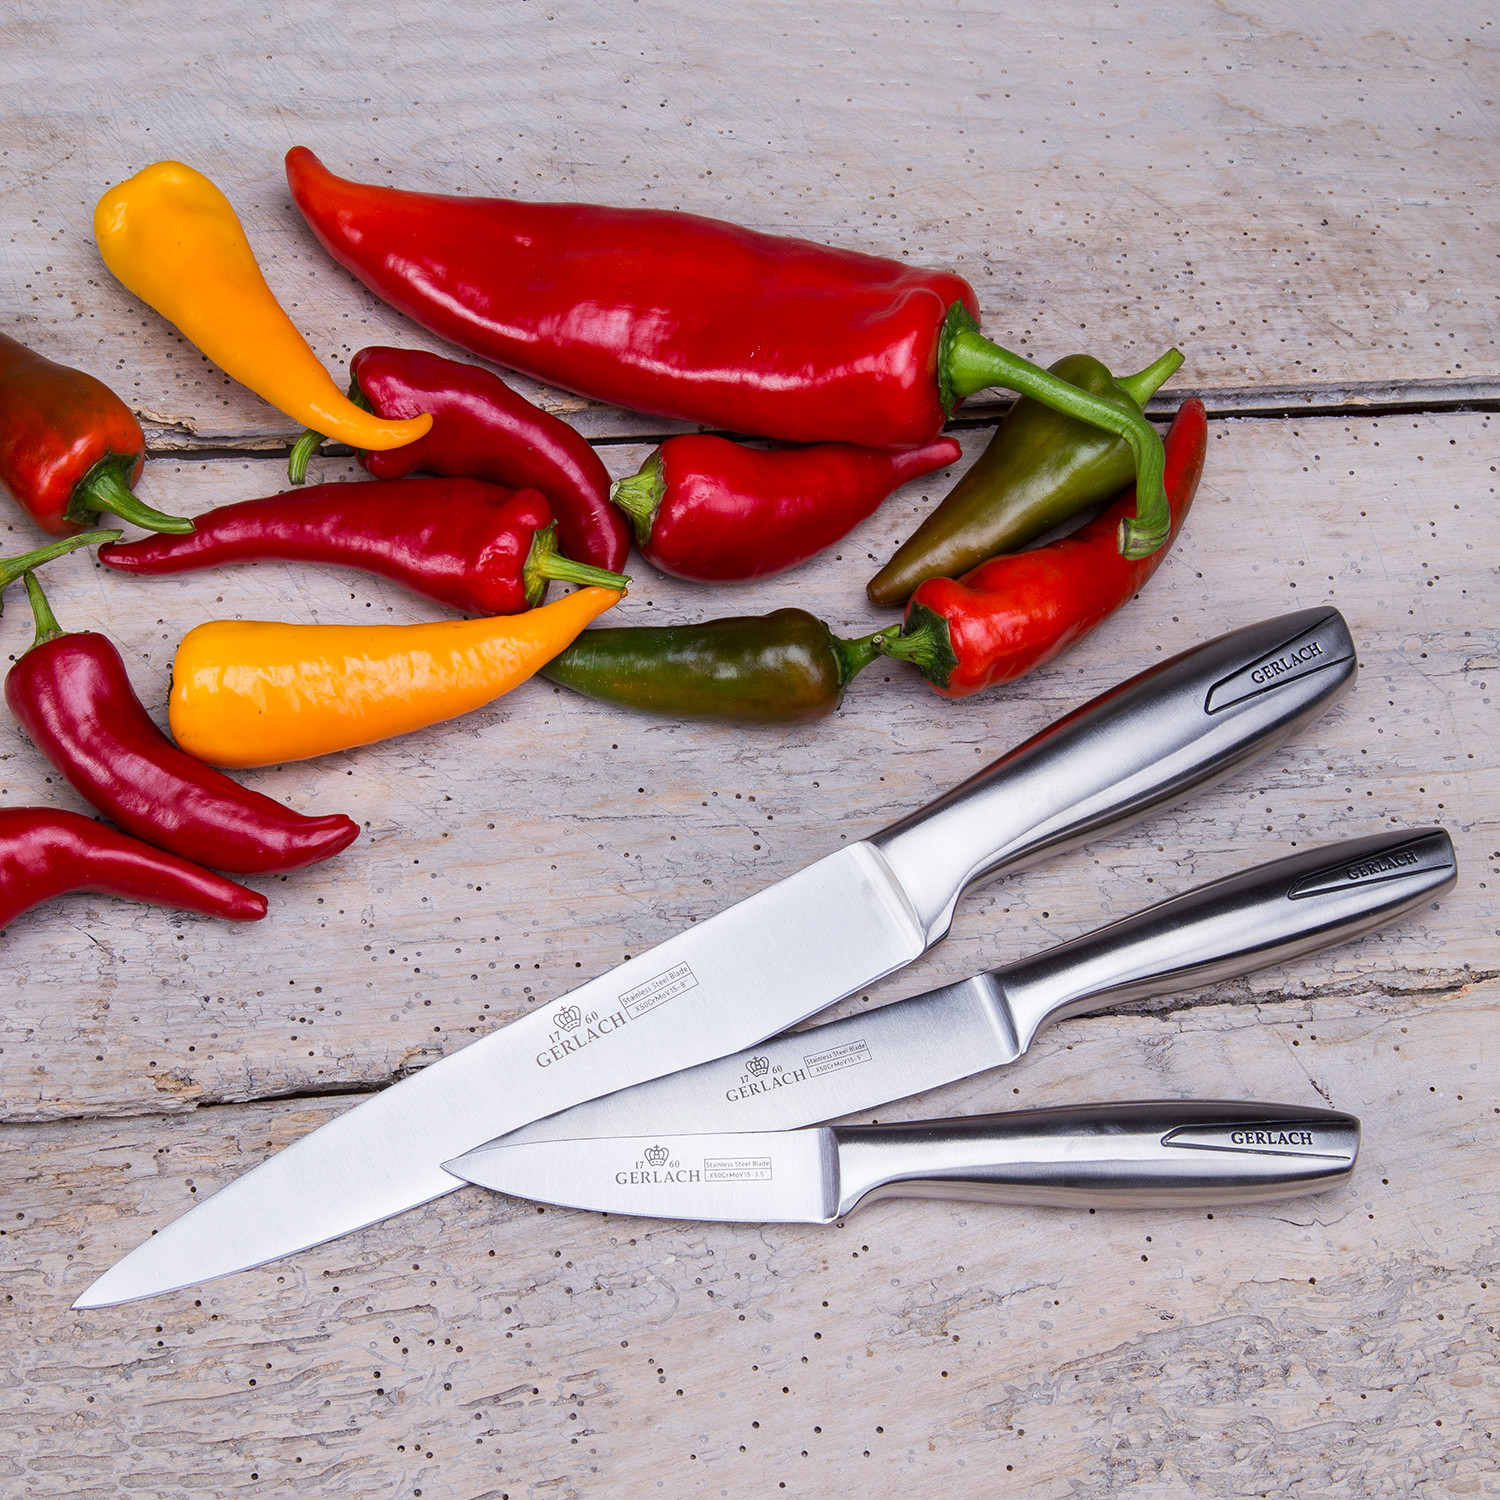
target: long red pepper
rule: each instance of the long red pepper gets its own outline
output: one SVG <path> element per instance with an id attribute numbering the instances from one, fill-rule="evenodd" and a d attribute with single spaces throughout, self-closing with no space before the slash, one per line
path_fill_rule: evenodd
<path id="1" fill-rule="evenodd" d="M 1129 555 L 1146 555 L 1164 540 L 1169 519 L 1161 485 L 1161 441 L 1144 418 L 1099 400 L 979 335 L 975 291 L 957 275 L 675 212 L 413 193 L 340 179 L 300 145 L 287 152 L 286 167 L 293 200 L 328 253 L 389 303 L 459 345 L 554 384 L 649 413 L 790 441 L 842 440 L 891 450 L 920 445 L 936 437 L 956 402 L 988 386 L 1003 385 L 1125 438 L 1134 453 L 1141 505 L 1120 538 Z"/>
<path id="2" fill-rule="evenodd" d="M 640 550 L 654 565 L 677 577 L 705 581 L 734 581 L 766 576 L 798 565 L 836 541 L 872 513 L 897 486 L 958 460 L 962 450 L 957 440 L 943 436 L 921 447 L 894 453 L 843 443 L 825 443 L 778 451 L 759 450 L 716 436 L 686 435 L 668 439 L 646 461 L 637 475 L 615 482 L 611 497 L 631 518 Z"/>
<path id="3" fill-rule="evenodd" d="M 37 904 L 72 891 L 89 891 L 188 910 L 236 921 L 255 921 L 266 916 L 267 898 L 181 858 L 110 829 L 80 814 L 36 806 L 0 810 L 0 929 Z"/>
<path id="4" fill-rule="evenodd" d="M 516 489 L 535 488 L 547 497 L 557 521 L 560 547 L 573 560 L 618 573 L 629 551 L 629 531 L 624 518 L 609 502 L 609 474 L 593 448 L 574 428 L 520 396 L 491 371 L 423 351 L 374 346 L 358 351 L 351 362 L 350 398 L 384 418 L 401 418 L 427 411 L 434 418 L 431 430 L 416 442 L 389 451 L 362 451 L 358 458 L 367 471 L 381 480 L 401 479 L 419 469 L 446 476 L 478 479 Z M 294 485 L 302 483 L 308 458 L 321 439 L 311 432 L 293 450 L 289 474 Z"/>
<path id="5" fill-rule="evenodd" d="M 330 562 L 385 576 L 463 613 L 486 616 L 519 613 L 542 601 L 549 579 L 620 589 L 629 581 L 618 574 L 577 563 L 557 553 L 552 512 L 543 496 L 532 488 L 515 492 L 475 480 L 418 477 L 379 484 L 336 482 L 220 507 L 198 517 L 193 535 L 179 538 L 154 537 L 99 549 L 100 561 L 124 573 L 161 574 L 263 559 Z"/>
<path id="6" fill-rule="evenodd" d="M 1035 550 L 993 558 L 957 580 L 934 578 L 920 584 L 909 601 L 901 635 L 876 638 L 882 653 L 912 662 L 940 695 L 957 699 L 1020 676 L 1047 661 L 1091 631 L 1141 589 L 1165 557 L 1196 494 L 1206 451 L 1206 414 L 1202 402 L 1192 398 L 1181 405 L 1165 440 L 1165 482 L 1173 519 L 1167 544 L 1144 560 L 1129 563 L 1113 545 L 1118 524 L 1129 512 L 1134 497 L 1128 492 L 1073 535 Z"/>
<path id="7" fill-rule="evenodd" d="M 120 652 L 106 636 L 96 632 L 62 633 L 33 574 L 27 572 L 26 581 L 37 623 L 35 644 L 12 666 L 5 680 L 5 701 L 35 746 L 86 800 L 133 836 L 202 865 L 242 873 L 284 872 L 333 857 L 357 838 L 360 826 L 344 815 L 308 817 L 240 784 L 175 747 L 154 723 L 134 693 Z"/>
<path id="8" fill-rule="evenodd" d="M 101 513 L 111 513 L 151 531 L 188 532 L 192 521 L 162 514 L 141 502 L 129 488 L 139 479 L 145 456 L 145 440 L 136 417 L 108 387 L 89 374 L 49 360 L 15 340 L 0 333 L 0 480 L 24 511 L 51 535 L 66 536 L 96 524 Z"/>

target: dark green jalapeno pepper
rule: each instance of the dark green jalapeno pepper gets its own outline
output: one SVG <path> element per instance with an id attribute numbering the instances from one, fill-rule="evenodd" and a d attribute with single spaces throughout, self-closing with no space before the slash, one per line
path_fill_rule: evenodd
<path id="1" fill-rule="evenodd" d="M 935 577 L 957 577 L 999 553 L 1014 551 L 1085 509 L 1106 500 L 1130 483 L 1135 471 L 1133 453 L 1122 439 L 1022 396 L 1009 411 L 983 454 L 867 586 L 868 597 L 880 607 L 903 603 L 920 583 Z M 1174 348 L 1142 372 L 1116 379 L 1100 361 L 1082 353 L 1067 356 L 1049 367 L 1053 375 L 1138 416 L 1145 402 L 1180 366 L 1184 357 Z"/>
<path id="2" fill-rule="evenodd" d="M 691 625 L 589 629 L 542 669 L 540 675 L 587 696 L 673 718 L 756 724 L 788 724 L 815 721 L 837 710 L 848 682 L 878 655 L 876 641 L 900 627 L 851 641 L 836 637 L 822 620 L 801 609 L 784 608 L 763 616 L 727 617 Z"/>

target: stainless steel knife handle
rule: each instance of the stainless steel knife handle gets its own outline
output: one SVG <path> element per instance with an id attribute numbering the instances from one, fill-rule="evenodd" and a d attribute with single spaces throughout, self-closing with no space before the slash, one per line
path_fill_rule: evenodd
<path id="1" fill-rule="evenodd" d="M 1002 994 L 1021 1051 L 1045 1024 L 1103 1007 L 1218 982 L 1348 940 L 1435 898 L 1457 879 L 1456 857 L 1449 834 L 1440 828 L 1395 831 L 1304 850 L 1189 891 L 1078 938 L 992 972 Z"/>
<path id="2" fill-rule="evenodd" d="M 1059 1108 L 877 1126 L 828 1127 L 839 1163 L 838 1216 L 862 1202 L 887 1197 L 919 1197 L 1033 1205 L 1126 1207 L 1220 1205 L 1316 1193 L 1346 1182 L 1353 1173 L 1361 1135 L 1357 1117 L 1336 1111 L 1254 1103 L 1203 1101 L 1157 1101 Z"/>
<path id="3" fill-rule="evenodd" d="M 1079 708 L 948 793 L 870 839 L 904 889 L 930 944 L 947 933 L 959 895 L 969 885 L 1095 836 L 1105 828 L 1133 821 L 1236 769 L 1321 715 L 1356 678 L 1356 653 L 1345 622 L 1336 609 L 1325 607 L 1288 614 L 1226 634 L 1153 667 Z"/>

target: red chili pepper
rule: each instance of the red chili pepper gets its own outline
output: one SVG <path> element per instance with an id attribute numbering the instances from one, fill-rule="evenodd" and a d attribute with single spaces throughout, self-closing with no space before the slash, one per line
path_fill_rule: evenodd
<path id="1" fill-rule="evenodd" d="M 332 857 L 358 838 L 359 825 L 343 815 L 308 817 L 240 784 L 175 747 L 154 723 L 134 693 L 121 654 L 107 637 L 97 632 L 62 633 L 33 574 L 25 574 L 37 625 L 35 644 L 12 666 L 5 680 L 5 700 L 35 746 L 86 800 L 135 837 L 202 865 L 248 874 L 289 871 Z"/>
<path id="2" fill-rule="evenodd" d="M 111 513 L 151 531 L 190 532 L 191 521 L 162 514 L 141 502 L 129 489 L 140 476 L 145 454 L 145 439 L 135 416 L 109 388 L 89 374 L 46 359 L 15 340 L 0 333 L 0 480 L 26 512 L 48 533 L 62 537 L 95 525 L 101 513 Z"/>
<path id="3" fill-rule="evenodd" d="M 1144 560 L 1130 562 L 1121 557 L 1115 545 L 1116 528 L 1130 512 L 1134 497 L 1129 491 L 1073 535 L 1032 551 L 995 557 L 957 580 L 934 578 L 921 583 L 910 600 L 901 634 L 881 643 L 884 654 L 911 661 L 940 695 L 957 699 L 1020 676 L 1047 661 L 1098 626 L 1146 583 L 1164 558 L 1191 505 L 1201 475 L 1206 448 L 1206 414 L 1201 400 L 1183 402 L 1165 440 L 1165 486 L 1171 509 L 1171 530 L 1165 546 Z"/>
<path id="4" fill-rule="evenodd" d="M 415 442 L 392 450 L 360 452 L 360 463 L 382 481 L 402 478 L 421 468 L 445 476 L 478 479 L 516 489 L 533 488 L 545 495 L 556 518 L 561 549 L 573 560 L 618 573 L 629 552 L 629 532 L 624 519 L 609 502 L 609 476 L 597 453 L 575 429 L 514 392 L 493 372 L 423 351 L 378 346 L 361 349 L 351 361 L 350 398 L 383 418 L 401 418 L 426 412 L 433 416 L 432 430 Z M 300 484 L 320 435 L 310 432 L 293 450 L 289 472 L 293 484 Z"/>
<path id="5" fill-rule="evenodd" d="M 90 891 L 197 912 L 236 921 L 259 921 L 267 912 L 266 897 L 187 861 L 110 829 L 78 813 L 38 807 L 20 807 L 0 811 L 0 927 L 6 927 L 23 912 L 54 897 L 76 891 Z"/>
<path id="6" fill-rule="evenodd" d="M 413 478 L 382 483 L 331 483 L 221 507 L 198 517 L 194 534 L 180 538 L 153 537 L 99 549 L 99 560 L 124 573 L 159 574 L 266 559 L 337 563 L 384 576 L 464 613 L 487 616 L 519 613 L 541 602 L 550 579 L 622 590 L 628 578 L 564 558 L 557 551 L 552 513 L 544 497 L 533 489 L 514 491 L 468 479 Z"/>
<path id="7" fill-rule="evenodd" d="M 758 232 L 688 213 L 412 193 L 340 179 L 300 145 L 287 152 L 286 167 L 293 200 L 328 253 L 386 301 L 461 346 L 556 385 L 646 412 L 789 441 L 841 440 L 889 450 L 921 445 L 935 439 L 957 400 L 1001 384 L 1127 439 L 1135 456 L 1141 508 L 1126 545 L 1149 553 L 1165 539 L 1168 507 L 1161 493 L 1161 440 L 1144 419 L 1078 389 L 978 334 L 978 297 L 962 277 L 897 261 Z"/>
<path id="8" fill-rule="evenodd" d="M 611 497 L 630 516 L 641 551 L 654 565 L 675 576 L 702 581 L 734 581 L 770 575 L 800 564 L 840 538 L 872 513 L 898 485 L 956 461 L 962 450 L 957 440 L 943 436 L 919 448 L 894 453 L 843 443 L 826 443 L 779 451 L 759 450 L 716 436 L 690 435 L 669 438 L 645 461 L 637 475 L 615 482 Z"/>

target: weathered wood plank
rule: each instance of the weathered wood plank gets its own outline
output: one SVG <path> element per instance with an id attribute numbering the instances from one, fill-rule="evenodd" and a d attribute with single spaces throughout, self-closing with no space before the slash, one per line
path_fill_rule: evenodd
<path id="1" fill-rule="evenodd" d="M 7 87 L 0 101 L 0 186 L 9 209 L 0 270 L 6 331 L 108 379 L 149 418 L 157 442 L 285 442 L 288 421 L 215 371 L 110 278 L 91 243 L 91 208 L 105 187 L 160 157 L 188 159 L 222 184 L 242 214 L 275 289 L 331 367 L 368 342 L 432 343 L 366 294 L 320 252 L 288 201 L 279 158 L 292 142 L 312 144 L 336 170 L 422 189 L 676 207 L 961 269 L 979 289 L 991 334 L 1047 361 L 1082 345 L 1129 369 L 1179 342 L 1190 360 L 1178 386 L 1211 393 L 1222 408 L 1263 402 L 1267 387 L 1292 393 L 1289 404 L 1497 399 L 1493 38 L 1462 4 L 1427 6 L 1420 27 L 1391 3 L 1362 10 L 1360 27 L 1291 8 L 1059 4 L 1031 9 L 982 5 L 891 17 L 859 6 L 805 12 L 779 5 L 721 12 L 666 0 L 624 8 L 598 3 L 387 11 L 320 1 L 224 26 L 218 13 L 178 0 L 133 14 L 128 28 L 79 0 L 61 0 L 0 19 Z M 592 435 L 642 433 L 641 419 L 549 394 Z"/>
<path id="2" fill-rule="evenodd" d="M 1500 986 L 1447 993 L 1199 1007 L 1152 1016 L 1092 1017 L 1058 1026 L 1018 1065 L 880 1112 L 889 1118 L 1110 1098 L 1197 1094 L 1333 1103 L 1363 1116 L 1366 1142 L 1353 1184 L 1315 1199 L 1214 1211 L 1086 1212 L 884 1201 L 834 1227 L 716 1226 L 550 1211 L 470 1190 L 291 1260 L 154 1301 L 75 1316 L 66 1305 L 102 1267 L 199 1197 L 324 1118 L 339 1102 L 207 1108 L 190 1117 L 17 1126 L 0 1136 L 0 1179 L 6 1182 L 0 1375 L 13 1417 L 0 1437 L 6 1493 L 30 1497 L 416 1494 L 429 1497 L 680 1495 L 988 1495 L 1099 1500 L 1126 1490 L 1154 1496 L 1317 1493 L 1339 1500 L 1385 1495 L 1492 1493 L 1499 1386 L 1492 1331 L 1499 1311 L 1494 1020 Z"/>
<path id="3" fill-rule="evenodd" d="M 1481 543 L 1494 481 L 1489 417 L 1447 415 L 1428 418 L 1215 423 L 1205 484 L 1181 542 L 1140 601 L 1067 656 L 1013 688 L 954 705 L 938 699 L 903 668 L 872 669 L 853 684 L 841 714 L 817 726 L 770 732 L 671 723 L 606 708 L 536 682 L 462 721 L 360 751 L 245 777 L 300 809 L 345 810 L 369 826 L 366 836 L 329 865 L 266 882 L 272 915 L 248 929 L 92 897 L 69 898 L 21 918 L 9 930 L 0 1035 L 0 1096 L 9 1119 L 134 1112 L 379 1083 L 483 1032 L 837 846 L 891 822 L 1080 702 L 1157 659 L 1238 624 L 1329 599 L 1344 609 L 1362 649 L 1362 680 L 1345 706 L 1259 765 L 1150 823 L 1053 861 L 962 902 L 952 937 L 915 966 L 871 989 L 868 1004 L 907 994 L 1018 956 L 1288 847 L 1433 821 L 1452 828 L 1463 861 L 1460 888 L 1434 912 L 1232 989 L 1239 995 L 1428 990 L 1500 969 L 1492 851 L 1499 847 L 1491 679 L 1500 666 L 1492 608 L 1494 561 Z M 187 626 L 218 615 L 340 621 L 429 618 L 439 611 L 354 572 L 274 565 L 148 580 L 109 577 L 83 559 L 53 563 L 47 583 L 64 626 L 103 628 L 120 642 L 145 702 L 163 708 L 171 654 Z M 638 586 L 615 613 L 621 620 L 685 619 L 803 604 L 855 635 L 888 620 L 865 603 L 861 584 L 939 487 L 913 486 L 830 554 L 783 578 L 718 591 L 662 579 L 637 559 Z M 278 486 L 278 464 L 247 459 L 156 463 L 153 499 L 189 511 Z M 82 806 L 13 727 L 1 739 L 3 801 Z M 12 651 L 25 640 L 25 604 L 14 598 L 8 618 Z M 605 456 L 622 472 L 645 450 L 610 447 Z"/>

